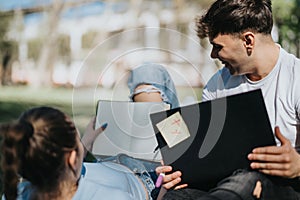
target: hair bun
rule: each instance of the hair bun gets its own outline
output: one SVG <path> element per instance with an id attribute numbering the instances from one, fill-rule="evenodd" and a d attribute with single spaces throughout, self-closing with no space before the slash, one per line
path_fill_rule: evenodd
<path id="1" fill-rule="evenodd" d="M 20 127 L 21 126 L 20 128 L 22 128 L 24 133 L 24 139 L 26 138 L 28 140 L 32 137 L 34 132 L 34 128 L 30 122 L 23 120 L 19 122 Z"/>

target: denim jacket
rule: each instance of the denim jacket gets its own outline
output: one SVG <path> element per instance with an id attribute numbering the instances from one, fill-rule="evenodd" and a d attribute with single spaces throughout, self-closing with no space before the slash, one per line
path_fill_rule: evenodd
<path id="1" fill-rule="evenodd" d="M 78 189 L 72 199 L 73 200 L 97 200 L 101 199 L 120 200 L 146 200 L 146 192 L 138 178 L 130 169 L 120 164 L 113 162 L 101 162 L 99 163 L 84 163 L 85 171 L 80 180 L 79 184 Z M 18 184 L 18 195 L 17 200 L 30 200 L 30 196 L 33 190 L 29 181 L 25 181 Z M 5 200 L 4 194 L 1 200 Z"/>

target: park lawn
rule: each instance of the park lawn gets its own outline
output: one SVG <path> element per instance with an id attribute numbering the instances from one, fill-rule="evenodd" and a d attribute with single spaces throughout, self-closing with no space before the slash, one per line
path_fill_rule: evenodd
<path id="1" fill-rule="evenodd" d="M 63 89 L 41 88 L 32 88 L 24 86 L 7 86 L 0 88 L 0 122 L 4 122 L 9 121 L 18 117 L 20 113 L 32 107 L 37 106 L 45 105 L 46 106 L 54 106 L 64 110 L 69 114 L 71 111 L 71 98 L 72 90 L 68 89 Z"/>
<path id="2" fill-rule="evenodd" d="M 0 100 L 0 123 L 9 122 L 18 118 L 19 115 L 24 111 L 30 108 L 37 106 L 53 106 L 60 109 L 69 114 L 71 114 L 72 113 L 70 105 L 63 104 L 57 105 L 59 104 L 52 104 L 39 102 L 19 101 L 14 101 Z"/>
<path id="3" fill-rule="evenodd" d="M 76 120 L 79 124 L 77 125 L 81 133 L 85 127 L 93 113 L 88 113 L 94 105 L 89 105 L 84 103 L 75 111 L 78 113 L 73 113 L 72 104 L 72 100 L 73 88 L 41 88 L 37 89 L 24 86 L 11 86 L 9 87 L 0 87 L 0 123 L 10 122 L 11 121 L 17 119 L 20 114 L 24 111 L 30 108 L 37 106 L 49 106 L 57 108 L 68 114 L 71 117 L 76 116 Z"/>
<path id="4" fill-rule="evenodd" d="M 95 115 L 96 107 L 95 102 L 91 101 L 92 96 L 97 93 L 96 99 L 111 99 L 129 101 L 127 87 L 114 89 L 107 89 L 103 88 L 95 92 L 93 88 L 92 89 L 86 88 L 78 89 L 75 103 L 73 100 L 73 88 L 58 87 L 56 88 L 34 88 L 26 86 L 6 86 L 4 87 L 0 87 L 0 123 L 7 122 L 16 119 L 24 111 L 35 106 L 53 106 L 67 113 L 74 121 L 76 126 L 79 130 L 82 133 L 93 115 Z M 180 101 L 184 103 L 186 97 L 196 95 L 198 100 L 202 90 L 201 88 L 195 88 L 177 87 L 177 93 Z"/>

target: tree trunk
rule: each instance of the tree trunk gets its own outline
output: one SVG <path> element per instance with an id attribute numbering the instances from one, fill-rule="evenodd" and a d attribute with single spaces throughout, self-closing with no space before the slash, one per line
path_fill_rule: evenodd
<path id="1" fill-rule="evenodd" d="M 42 48 L 41 51 L 37 64 L 37 69 L 35 79 L 33 83 L 33 87 L 37 87 L 46 86 L 52 85 L 52 74 L 58 52 L 57 51 L 58 46 L 57 41 L 58 37 L 57 32 L 57 28 L 59 24 L 60 18 L 60 14 L 63 9 L 64 5 L 63 1 L 59 0 L 54 0 L 53 2 L 53 6 L 49 12 L 48 13 L 48 22 L 46 26 L 47 28 L 45 34 L 46 38 Z"/>

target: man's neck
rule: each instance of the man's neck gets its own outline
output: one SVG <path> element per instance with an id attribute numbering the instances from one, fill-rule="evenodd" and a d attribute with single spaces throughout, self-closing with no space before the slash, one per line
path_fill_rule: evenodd
<path id="1" fill-rule="evenodd" d="M 253 72 L 248 74 L 246 74 L 247 78 L 251 80 L 252 81 L 258 81 L 266 77 L 274 68 L 275 67 L 279 57 L 280 51 L 280 47 L 275 43 L 271 43 L 273 44 L 268 44 L 261 47 L 256 55 L 257 58 L 254 64 L 257 66 Z"/>

